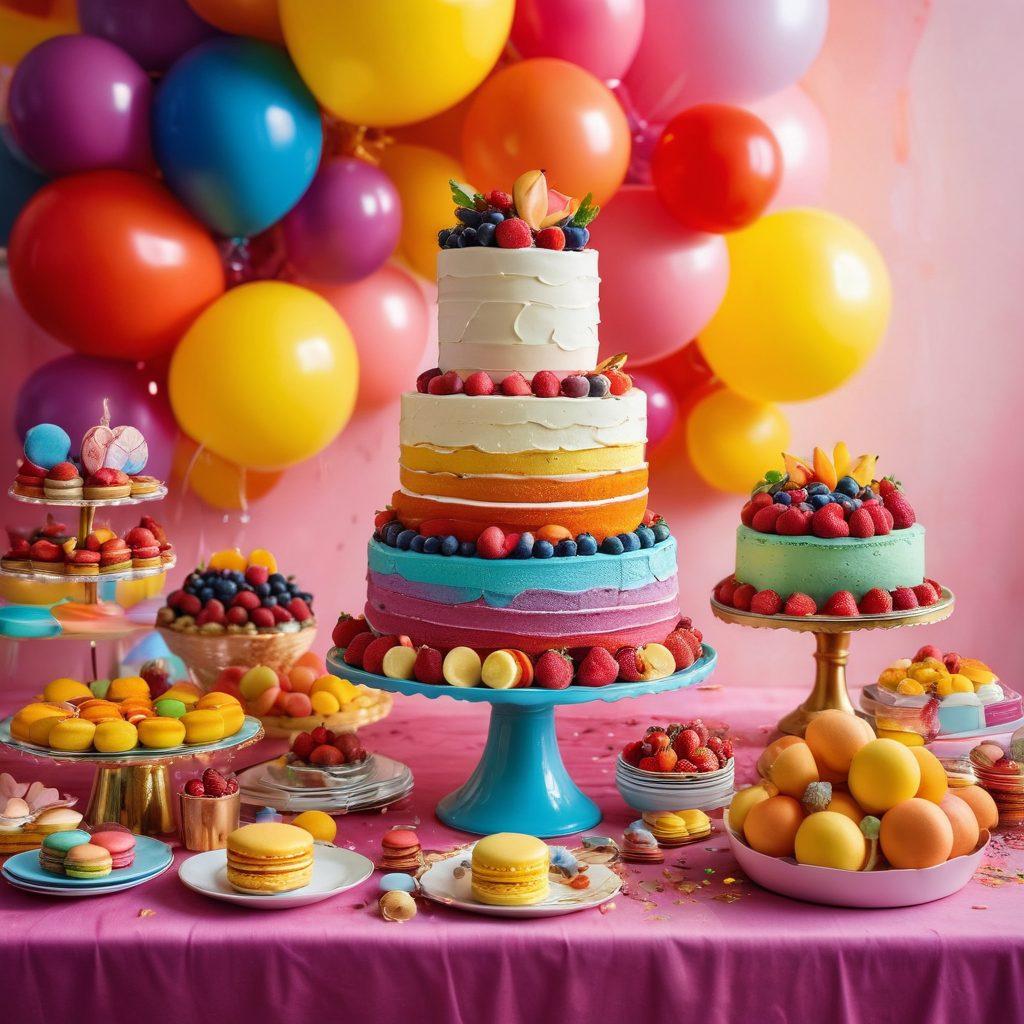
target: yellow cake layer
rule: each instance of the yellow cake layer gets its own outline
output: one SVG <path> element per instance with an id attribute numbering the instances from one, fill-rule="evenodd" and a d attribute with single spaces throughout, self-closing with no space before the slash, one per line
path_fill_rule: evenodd
<path id="1" fill-rule="evenodd" d="M 273 874 L 263 874 L 252 872 L 239 871 L 229 866 L 227 870 L 227 877 L 230 884 L 238 890 L 257 893 L 278 893 L 294 890 L 308 885 L 312 876 L 312 863 L 306 867 L 298 870 Z"/>
<path id="2" fill-rule="evenodd" d="M 644 444 L 611 446 L 575 451 L 527 451 L 509 454 L 488 453 L 469 446 L 456 449 L 446 449 L 424 444 L 401 446 L 400 464 L 403 468 L 416 471 L 461 474 L 507 474 L 526 477 L 616 471 L 645 466 Z"/>
<path id="3" fill-rule="evenodd" d="M 422 496 L 436 496 L 495 502 L 542 503 L 569 503 L 615 498 L 638 493 L 647 488 L 648 476 L 646 468 L 631 471 L 561 477 L 534 477 L 482 475 L 456 475 L 451 473 L 425 472 L 402 468 L 400 475 L 401 485 L 406 490 Z"/>
<path id="4" fill-rule="evenodd" d="M 549 889 L 548 878 L 546 872 L 543 877 L 535 881 L 519 883 L 497 882 L 488 883 L 479 881 L 474 875 L 471 887 L 472 897 L 482 903 L 499 906 L 515 906 L 530 905 L 540 902 L 547 896 Z"/>

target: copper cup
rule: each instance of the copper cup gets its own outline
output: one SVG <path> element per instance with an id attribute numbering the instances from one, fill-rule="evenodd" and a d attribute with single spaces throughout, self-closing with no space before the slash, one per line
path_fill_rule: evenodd
<path id="1" fill-rule="evenodd" d="M 228 835 L 239 827 L 241 799 L 238 792 L 217 797 L 194 796 L 179 791 L 179 826 L 181 841 L 185 848 L 192 851 L 201 852 L 226 848 Z"/>

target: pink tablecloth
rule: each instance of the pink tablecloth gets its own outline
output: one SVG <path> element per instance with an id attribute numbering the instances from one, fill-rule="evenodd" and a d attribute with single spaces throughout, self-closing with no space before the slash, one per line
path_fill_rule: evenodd
<path id="1" fill-rule="evenodd" d="M 264 913 L 218 904 L 183 888 L 173 872 L 127 893 L 73 902 L 34 897 L 0 886 L 0 1019 L 15 1022 L 167 1022 L 269 1021 L 479 1024 L 483 1021 L 740 1021 L 764 1024 L 804 1021 L 922 1022 L 1011 1021 L 1024 1019 L 1024 854 L 1008 836 L 994 842 L 987 866 L 959 895 L 925 907 L 883 911 L 840 910 L 788 901 L 741 881 L 721 833 L 706 843 L 670 853 L 664 866 L 630 867 L 628 890 L 608 909 L 541 921 L 508 922 L 426 905 L 411 923 L 385 924 L 376 914 L 377 877 L 327 903 L 292 911 Z M 728 724 L 742 737 L 740 777 L 745 780 L 774 720 L 798 700 L 798 693 L 734 688 L 709 690 L 559 712 L 559 730 L 567 762 L 579 783 L 602 807 L 606 819 L 597 831 L 618 837 L 632 817 L 613 787 L 615 751 L 651 721 L 695 716 Z M 466 838 L 439 825 L 431 814 L 437 799 L 466 777 L 483 744 L 486 709 L 399 696 L 392 718 L 364 731 L 368 746 L 410 763 L 417 787 L 407 804 L 387 814 L 341 818 L 340 841 L 374 858 L 382 831 L 397 821 L 418 823 L 425 848 L 448 848 Z M 83 774 L 50 769 L 44 776 L 85 796 Z M 7 756 L 0 766 L 26 778 L 30 765 Z M 242 755 L 248 764 L 275 751 L 265 745 Z"/>

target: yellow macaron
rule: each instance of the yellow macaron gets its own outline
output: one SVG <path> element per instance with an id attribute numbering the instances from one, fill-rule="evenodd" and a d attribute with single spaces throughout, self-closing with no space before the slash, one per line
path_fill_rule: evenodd
<path id="1" fill-rule="evenodd" d="M 190 708 L 197 704 L 202 695 L 201 691 L 196 687 L 189 683 L 177 683 L 162 694 L 160 699 L 175 699 L 185 703 Z"/>
<path id="2" fill-rule="evenodd" d="M 56 716 L 62 718 L 70 717 L 71 713 L 67 708 L 62 708 L 53 703 L 35 702 L 22 707 L 13 717 L 10 726 L 13 739 L 29 742 L 29 728 L 36 721 L 44 718 Z"/>
<path id="3" fill-rule="evenodd" d="M 60 702 L 92 698 L 93 694 L 89 687 L 80 681 L 70 678 L 63 677 L 52 680 L 43 690 L 43 697 L 45 701 L 51 701 Z"/>
<path id="4" fill-rule="evenodd" d="M 185 727 L 180 720 L 159 716 L 155 716 L 141 720 L 137 726 L 138 738 L 141 745 L 151 749 L 165 749 L 182 745 L 185 740 Z"/>
<path id="5" fill-rule="evenodd" d="M 28 741 L 33 744 L 45 747 L 49 746 L 49 740 L 50 732 L 57 723 L 64 720 L 68 716 L 52 715 L 37 719 L 31 723 L 28 729 Z"/>
<path id="6" fill-rule="evenodd" d="M 91 721 L 80 718 L 66 718 L 57 723 L 49 732 L 48 743 L 51 749 L 67 752 L 82 752 L 91 749 L 97 726 Z"/>
<path id="7" fill-rule="evenodd" d="M 113 701 L 121 701 L 130 698 L 143 698 L 148 700 L 150 696 L 149 686 L 145 679 L 136 676 L 114 678 L 111 682 L 106 695 L 107 699 Z"/>
<path id="8" fill-rule="evenodd" d="M 227 880 L 234 888 L 244 893 L 269 894 L 290 891 L 303 887 L 311 881 L 313 861 L 313 836 L 307 831 L 296 826 L 270 822 L 263 822 L 243 826 L 227 836 Z"/>
<path id="9" fill-rule="evenodd" d="M 135 725 L 127 721 L 105 721 L 97 724 L 93 741 L 96 750 L 103 753 L 120 753 L 132 750 L 138 745 L 138 731 Z"/>
<path id="10" fill-rule="evenodd" d="M 550 852 L 546 844 L 532 836 L 515 833 L 497 833 L 481 840 L 474 845 L 471 863 L 472 880 L 471 889 L 473 897 L 480 902 L 500 906 L 519 906 L 535 904 L 543 900 L 549 892 L 548 876 Z"/>
<path id="11" fill-rule="evenodd" d="M 211 709 L 219 711 L 224 721 L 224 736 L 231 736 L 238 732 L 244 724 L 245 712 L 238 700 L 232 695 L 221 692 L 211 692 L 203 696 L 195 706 L 195 710 L 206 710 Z"/>
<path id="12" fill-rule="evenodd" d="M 223 738 L 225 734 L 225 718 L 218 709 L 199 709 L 187 712 L 179 721 L 185 727 L 185 743 L 190 744 L 202 744 L 215 742 Z"/>

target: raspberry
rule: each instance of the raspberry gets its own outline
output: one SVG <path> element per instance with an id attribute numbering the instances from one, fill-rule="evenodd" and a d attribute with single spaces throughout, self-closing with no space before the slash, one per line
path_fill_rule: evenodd
<path id="1" fill-rule="evenodd" d="M 913 591 L 918 601 L 919 606 L 924 607 L 937 603 L 939 599 L 939 594 L 928 581 L 914 587 Z"/>
<path id="2" fill-rule="evenodd" d="M 188 780 L 185 784 L 184 791 L 187 795 L 195 797 L 202 797 L 206 795 L 205 789 L 201 780 L 197 778 L 193 778 Z"/>
<path id="3" fill-rule="evenodd" d="M 655 771 L 666 773 L 673 770 L 678 759 L 676 754 L 671 748 L 667 748 L 658 752 L 653 759 L 656 765 Z"/>
<path id="4" fill-rule="evenodd" d="M 824 506 L 813 513 L 811 528 L 815 536 L 826 539 L 850 536 L 850 528 L 844 517 L 844 511 L 841 505 L 835 502 Z"/>
<path id="5" fill-rule="evenodd" d="M 493 394 L 496 389 L 495 385 L 489 374 L 483 371 L 477 371 L 468 376 L 464 382 L 465 393 L 470 396 L 488 396 Z"/>
<path id="6" fill-rule="evenodd" d="M 914 609 L 919 606 L 919 602 L 914 590 L 908 587 L 901 587 L 891 592 L 893 603 L 893 609 L 897 611 L 905 611 Z"/>
<path id="7" fill-rule="evenodd" d="M 312 618 L 312 612 L 305 600 L 294 596 L 288 603 L 286 607 L 293 618 L 300 623 Z"/>
<path id="8" fill-rule="evenodd" d="M 249 621 L 249 612 L 244 606 L 234 605 L 227 610 L 225 617 L 227 624 L 243 625 Z"/>
<path id="9" fill-rule="evenodd" d="M 536 236 L 535 240 L 537 247 L 552 250 L 560 251 L 564 249 L 565 245 L 565 235 L 561 228 L 556 226 L 550 226 L 539 231 Z"/>
<path id="10" fill-rule="evenodd" d="M 399 645 L 398 637 L 393 635 L 378 637 L 368 644 L 363 653 L 362 664 L 363 670 L 378 675 L 383 674 L 383 663 L 384 657 L 388 650 Z"/>
<path id="11" fill-rule="evenodd" d="M 768 615 L 776 615 L 782 610 L 782 600 L 779 594 L 773 590 L 758 591 L 752 598 L 750 604 L 750 611 L 757 614 Z"/>
<path id="12" fill-rule="evenodd" d="M 614 657 L 619 667 L 619 681 L 630 682 L 640 681 L 642 677 L 643 667 L 636 647 L 624 646 L 617 650 Z"/>
<path id="13" fill-rule="evenodd" d="M 532 381 L 532 393 L 536 396 L 542 398 L 554 398 L 560 395 L 561 382 L 555 372 L 542 370 L 535 374 Z"/>
<path id="14" fill-rule="evenodd" d="M 499 559 L 505 557 L 505 534 L 498 526 L 487 527 L 476 540 L 476 551 L 478 556 L 487 559 Z"/>
<path id="15" fill-rule="evenodd" d="M 792 616 L 805 616 L 817 614 L 817 606 L 815 601 L 808 595 L 798 592 L 789 596 L 786 601 L 784 607 L 784 614 Z"/>
<path id="16" fill-rule="evenodd" d="M 674 632 L 668 636 L 664 642 L 664 646 L 672 653 L 675 660 L 676 670 L 682 670 L 692 665 L 695 659 L 694 651 L 681 632 Z"/>
<path id="17" fill-rule="evenodd" d="M 437 650 L 425 645 L 419 648 L 413 667 L 413 673 L 417 681 L 427 684 L 438 685 L 444 682 L 442 667 L 443 661 L 441 653 Z"/>
<path id="18" fill-rule="evenodd" d="M 563 651 L 550 650 L 542 653 L 534 666 L 534 681 L 537 686 L 547 689 L 563 689 L 572 683 L 574 672 L 573 662 Z"/>
<path id="19" fill-rule="evenodd" d="M 363 656 L 366 649 L 375 638 L 374 634 L 368 631 L 359 634 L 352 638 L 344 651 L 343 659 L 346 664 L 355 667 L 361 667 L 363 662 Z"/>
<path id="20" fill-rule="evenodd" d="M 276 623 L 288 622 L 293 620 L 293 617 L 290 611 L 285 607 L 279 604 L 271 607 L 272 614 Z"/>
<path id="21" fill-rule="evenodd" d="M 628 392 L 633 386 L 632 378 L 622 370 L 613 368 L 603 371 L 610 383 L 610 393 L 615 396 L 620 396 Z"/>
<path id="22" fill-rule="evenodd" d="M 512 212 L 514 208 L 512 197 L 506 192 L 499 190 L 493 190 L 485 194 L 484 199 L 488 206 L 497 210 L 506 216 Z"/>
<path id="23" fill-rule="evenodd" d="M 705 746 L 698 748 L 690 755 L 688 759 L 698 772 L 704 773 L 718 770 L 719 766 L 718 758 L 713 751 Z"/>
<path id="24" fill-rule="evenodd" d="M 887 614 L 892 611 L 893 602 L 889 593 L 879 588 L 873 588 L 863 595 L 858 605 L 859 610 L 861 614 Z"/>
<path id="25" fill-rule="evenodd" d="M 462 393 L 464 389 L 464 384 L 460 375 L 454 371 L 450 371 L 430 379 L 428 386 L 428 392 L 432 395 L 456 395 Z"/>
<path id="26" fill-rule="evenodd" d="M 836 592 L 829 597 L 822 609 L 822 614 L 837 616 L 855 616 L 859 614 L 856 601 L 852 594 L 846 590 Z"/>
<path id="27" fill-rule="evenodd" d="M 236 778 L 231 778 L 227 780 L 226 795 L 233 795 L 239 792 L 239 784 Z"/>
<path id="28" fill-rule="evenodd" d="M 734 591 L 732 599 L 732 604 L 735 609 L 745 611 L 750 610 L 751 602 L 753 597 L 756 592 L 752 584 L 743 584 Z"/>
<path id="29" fill-rule="evenodd" d="M 225 795 L 227 791 L 227 780 L 217 769 L 210 767 L 205 770 L 202 777 L 202 782 L 206 795 L 216 797 Z"/>
<path id="30" fill-rule="evenodd" d="M 850 536 L 861 538 L 869 538 L 875 536 L 875 525 L 870 509 L 862 506 L 851 513 L 848 521 Z"/>
<path id="31" fill-rule="evenodd" d="M 602 686 L 615 682 L 619 674 L 619 665 L 609 652 L 604 648 L 596 647 L 591 649 L 581 662 L 577 671 L 576 684 L 586 686 Z"/>
<path id="32" fill-rule="evenodd" d="M 695 730 L 687 728 L 680 731 L 677 735 L 673 744 L 673 749 L 679 758 L 688 758 L 690 754 L 701 746 L 701 738 Z"/>
<path id="33" fill-rule="evenodd" d="M 310 733 L 303 732 L 298 734 L 292 742 L 291 751 L 294 756 L 300 760 L 307 761 L 312 751 L 316 745 Z"/>
<path id="34" fill-rule="evenodd" d="M 787 507 L 780 504 L 773 503 L 759 508 L 752 519 L 751 528 L 758 532 L 767 533 L 776 533 L 776 521 L 783 515 Z"/>
<path id="35" fill-rule="evenodd" d="M 532 394 L 530 385 L 522 374 L 518 372 L 514 372 L 502 379 L 501 386 L 501 391 L 504 396 L 519 396 L 524 397 Z"/>
<path id="36" fill-rule="evenodd" d="M 635 767 L 638 766 L 643 755 L 642 750 L 643 745 L 641 741 L 634 741 L 629 743 L 622 749 L 621 754 L 622 759 Z"/>
<path id="37" fill-rule="evenodd" d="M 532 233 L 528 223 L 517 216 L 504 219 L 497 227 L 495 233 L 495 238 L 499 247 L 513 249 L 531 247 L 533 243 Z"/>
<path id="38" fill-rule="evenodd" d="M 442 371 L 436 367 L 422 372 L 417 378 L 416 384 L 418 393 L 428 393 L 429 384 L 432 379 L 441 375 Z"/>

